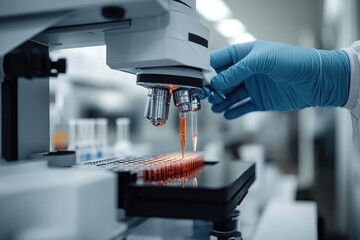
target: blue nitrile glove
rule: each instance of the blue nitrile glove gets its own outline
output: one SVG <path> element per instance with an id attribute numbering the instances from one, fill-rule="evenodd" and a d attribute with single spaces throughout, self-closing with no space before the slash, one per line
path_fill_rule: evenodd
<path id="1" fill-rule="evenodd" d="M 272 42 L 257 41 L 248 43 L 234 45 L 215 51 L 211 54 L 211 65 L 218 73 L 211 81 L 211 87 L 227 95 L 225 100 L 213 92 L 209 96 L 209 102 L 213 104 L 212 109 L 216 113 L 225 112 L 224 116 L 228 119 L 233 119 L 249 112 L 270 110 L 285 111 L 293 111 L 312 106 L 331 107 L 341 106 L 345 104 L 348 97 L 350 73 L 350 66 L 347 54 L 341 50 L 317 50 L 298 47 Z"/>

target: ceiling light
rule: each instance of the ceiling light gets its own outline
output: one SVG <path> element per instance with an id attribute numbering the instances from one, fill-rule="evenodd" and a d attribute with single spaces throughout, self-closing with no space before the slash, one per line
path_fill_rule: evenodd
<path id="1" fill-rule="evenodd" d="M 256 39 L 252 34 L 248 33 L 244 33 L 240 35 L 235 37 L 236 38 L 233 38 L 229 40 L 229 44 L 233 44 L 249 42 L 255 41 Z"/>
<path id="2" fill-rule="evenodd" d="M 231 16 L 231 12 L 229 8 L 223 0 L 198 0 L 197 3 L 197 9 L 204 18 L 209 21 L 220 21 L 227 18 Z"/>
<path id="3" fill-rule="evenodd" d="M 344 9 L 343 1 L 339 0 L 325 0 L 324 5 L 324 11 L 323 9 L 324 14 L 324 18 L 326 22 L 333 22 L 337 21 L 337 20 Z"/>
<path id="4" fill-rule="evenodd" d="M 215 26 L 216 30 L 225 37 L 230 38 L 234 38 L 242 34 L 246 31 L 246 28 L 239 20 L 235 19 L 228 19 L 220 22 Z"/>

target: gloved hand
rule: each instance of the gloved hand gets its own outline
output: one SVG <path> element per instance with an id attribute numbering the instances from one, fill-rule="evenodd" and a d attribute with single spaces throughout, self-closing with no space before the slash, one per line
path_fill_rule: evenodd
<path id="1" fill-rule="evenodd" d="M 350 73 L 350 64 L 347 54 L 341 50 L 321 50 L 309 49 L 271 42 L 256 41 L 248 43 L 233 45 L 216 51 L 211 54 L 211 65 L 218 73 L 211 81 L 211 87 L 227 95 L 225 100 L 214 92 L 210 94 L 208 100 L 213 104 L 212 110 L 218 113 L 225 112 L 224 117 L 228 119 L 233 119 L 249 112 L 270 110 L 285 111 L 293 111 L 312 106 L 331 107 L 341 106 L 345 104 L 348 97 Z M 250 101 L 242 101 L 250 98 Z"/>

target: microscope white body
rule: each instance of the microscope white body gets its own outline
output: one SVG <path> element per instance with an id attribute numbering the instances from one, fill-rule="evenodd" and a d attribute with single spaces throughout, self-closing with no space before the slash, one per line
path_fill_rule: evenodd
<path id="1" fill-rule="evenodd" d="M 141 72 L 141 68 L 153 68 L 181 66 L 207 70 L 209 69 L 209 52 L 208 48 L 209 30 L 200 23 L 199 17 L 194 10 L 185 5 L 170 0 L 168 10 L 165 14 L 153 17 L 137 19 L 132 20 L 130 28 L 126 29 L 113 29 L 105 31 L 105 41 L 107 48 L 107 63 L 111 68 L 136 73 Z"/>

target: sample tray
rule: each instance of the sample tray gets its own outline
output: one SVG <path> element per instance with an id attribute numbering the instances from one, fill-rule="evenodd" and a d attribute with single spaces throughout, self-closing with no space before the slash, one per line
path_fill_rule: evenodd
<path id="1" fill-rule="evenodd" d="M 230 161 L 208 162 L 204 161 L 201 154 L 192 155 L 187 153 L 189 162 L 184 161 L 184 166 L 179 165 L 177 154 L 166 154 L 158 156 L 128 157 L 102 159 L 83 163 L 83 166 L 107 169 L 116 172 L 118 176 L 119 207 L 124 208 L 128 216 L 159 217 L 193 219 L 200 219 L 212 221 L 222 221 L 228 219 L 235 208 L 242 201 L 251 185 L 255 179 L 255 164 L 251 162 L 241 161 Z M 167 164 L 158 159 L 171 159 L 175 160 Z M 175 162 L 175 166 L 170 164 Z M 174 170 L 171 172 L 171 166 Z"/>

